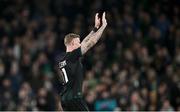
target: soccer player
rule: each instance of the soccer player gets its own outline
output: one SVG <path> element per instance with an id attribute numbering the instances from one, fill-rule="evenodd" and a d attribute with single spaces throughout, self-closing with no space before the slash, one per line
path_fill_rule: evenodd
<path id="1" fill-rule="evenodd" d="M 61 60 L 58 65 L 61 72 L 61 75 L 60 75 L 63 80 L 62 82 L 64 87 L 63 91 L 61 94 L 61 101 L 63 109 L 63 110 L 68 111 L 72 111 L 70 110 L 77 111 L 88 111 L 88 108 L 86 104 L 83 99 L 82 95 L 82 91 L 83 73 L 83 67 L 81 61 L 81 57 L 91 48 L 97 43 L 101 36 L 107 25 L 106 19 L 105 16 L 105 11 L 102 15 L 102 18 L 101 18 L 98 17 L 98 13 L 96 13 L 95 18 L 95 25 L 92 31 L 86 36 L 84 40 L 80 43 L 80 36 L 76 34 L 72 33 L 66 35 L 64 39 L 64 43 L 66 47 L 66 53 L 64 57 Z M 101 21 L 101 19 L 102 19 L 102 24 L 100 27 Z"/>

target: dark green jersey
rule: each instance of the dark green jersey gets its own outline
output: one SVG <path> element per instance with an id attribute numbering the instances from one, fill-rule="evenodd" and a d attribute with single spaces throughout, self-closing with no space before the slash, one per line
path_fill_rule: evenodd
<path id="1" fill-rule="evenodd" d="M 62 82 L 64 86 L 64 89 L 61 95 L 61 97 L 62 101 L 66 101 L 71 100 L 77 98 L 82 98 L 82 90 L 83 74 L 83 67 L 81 61 L 82 54 L 81 52 L 81 48 L 77 48 L 79 49 L 76 49 L 71 52 L 67 52 L 65 56 L 63 58 L 59 63 L 59 67 L 61 72 Z"/>

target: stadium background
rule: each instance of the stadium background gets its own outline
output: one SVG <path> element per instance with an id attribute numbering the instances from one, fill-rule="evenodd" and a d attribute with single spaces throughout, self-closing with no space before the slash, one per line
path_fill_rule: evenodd
<path id="1" fill-rule="evenodd" d="M 61 85 L 58 84 L 57 75 L 55 68 L 55 61 L 58 55 L 65 51 L 63 40 L 64 36 L 68 33 L 73 32 L 81 35 L 82 39 L 90 32 L 94 24 L 94 16 L 96 12 L 104 10 L 107 12 L 107 16 L 108 26 L 99 43 L 84 56 L 83 61 L 85 72 L 85 77 L 83 90 L 86 102 L 91 110 L 171 110 L 180 110 L 180 19 L 178 15 L 180 15 L 180 0 L 0 0 L 0 110 L 56 110 L 58 98 L 58 93 L 61 89 Z"/>

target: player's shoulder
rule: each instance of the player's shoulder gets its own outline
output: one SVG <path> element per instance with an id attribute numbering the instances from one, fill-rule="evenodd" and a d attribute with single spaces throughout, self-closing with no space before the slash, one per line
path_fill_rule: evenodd
<path id="1" fill-rule="evenodd" d="M 61 57 L 59 60 L 61 60 L 58 62 L 62 62 L 66 60 L 66 62 L 70 62 L 68 61 L 73 62 L 74 62 L 78 61 L 80 57 L 82 57 L 81 51 L 80 47 L 70 52 L 67 52 L 63 55 Z"/>
<path id="2" fill-rule="evenodd" d="M 79 48 L 72 50 L 74 51 L 68 52 L 68 56 L 70 56 L 81 57 L 82 55 L 81 47 L 77 47 Z"/>
<path id="3" fill-rule="evenodd" d="M 62 61 L 65 59 L 66 55 L 66 53 L 64 52 L 60 52 L 62 53 L 57 53 L 55 57 L 55 60 L 54 60 L 56 64 L 60 64 L 58 63 Z"/>
<path id="4" fill-rule="evenodd" d="M 59 68 L 62 68 L 66 66 L 67 64 L 67 60 L 66 62 L 67 58 L 67 53 L 64 53 L 60 55 L 58 59 L 58 64 Z"/>

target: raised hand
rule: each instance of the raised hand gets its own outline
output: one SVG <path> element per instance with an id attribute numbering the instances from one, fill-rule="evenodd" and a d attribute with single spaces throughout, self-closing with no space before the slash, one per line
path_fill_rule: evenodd
<path id="1" fill-rule="evenodd" d="M 105 17 L 106 15 L 105 11 L 104 13 L 103 11 L 102 20 L 102 26 L 106 27 L 107 26 L 107 22 Z"/>
<path id="2" fill-rule="evenodd" d="M 95 27 L 98 29 L 100 26 L 100 18 L 98 17 L 99 13 L 96 13 L 95 18 Z"/>
<path id="3" fill-rule="evenodd" d="M 95 27 L 97 31 L 91 31 L 89 35 L 85 37 L 81 43 L 81 50 L 82 54 L 84 54 L 92 47 L 96 44 L 101 37 L 103 32 L 104 32 L 105 29 L 107 25 L 107 22 L 105 16 L 105 11 L 102 16 L 102 26 L 101 23 L 101 18 L 98 17 L 98 13 L 96 13 L 95 18 Z"/>

